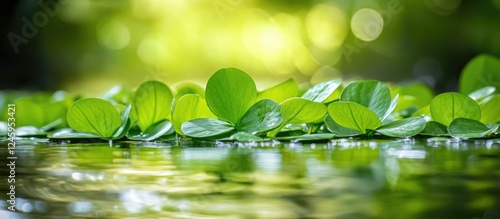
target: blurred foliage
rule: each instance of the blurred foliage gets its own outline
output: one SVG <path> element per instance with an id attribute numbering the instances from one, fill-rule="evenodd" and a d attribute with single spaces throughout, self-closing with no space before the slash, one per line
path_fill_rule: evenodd
<path id="1" fill-rule="evenodd" d="M 211 1 L 133 0 L 106 1 L 86 0 L 73 1 L 63 0 L 56 4 L 51 0 L 42 5 L 37 1 L 19 1 L 5 33 L 10 34 L 2 45 L 8 77 L 0 83 L 0 89 L 65 89 L 73 92 L 97 94 L 113 84 L 120 83 L 128 87 L 134 87 L 138 81 L 159 80 L 171 85 L 178 81 L 188 80 L 206 81 L 211 73 L 223 67 L 235 67 L 245 70 L 260 82 L 263 87 L 293 76 L 298 82 L 319 81 L 342 77 L 346 78 L 360 77 L 388 81 L 419 80 L 440 91 L 455 90 L 459 74 L 466 62 L 481 52 L 500 56 L 500 16 L 500 4 L 498 0 L 477 1 L 441 0 L 412 1 L 406 0 L 357 0 L 307 1 L 215 0 Z"/>

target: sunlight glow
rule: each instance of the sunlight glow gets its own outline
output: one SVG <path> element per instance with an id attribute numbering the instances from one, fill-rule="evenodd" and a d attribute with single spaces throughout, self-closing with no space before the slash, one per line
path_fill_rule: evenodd
<path id="1" fill-rule="evenodd" d="M 111 50 L 117 50 L 121 49 L 125 47 L 129 44 L 130 40 L 130 34 L 129 30 L 127 26 L 121 22 L 115 19 L 111 19 L 101 23 L 97 28 L 97 37 L 99 42 L 102 46 Z"/>
<path id="2" fill-rule="evenodd" d="M 342 10 L 332 5 L 326 4 L 321 4 L 314 7 L 307 15 L 306 20 L 307 33 L 313 44 L 322 49 L 327 50 L 334 50 L 340 47 L 344 41 L 347 35 L 347 22 L 346 17 Z"/>
<path id="3" fill-rule="evenodd" d="M 364 8 L 357 11 L 353 16 L 351 20 L 351 28 L 354 35 L 358 38 L 364 41 L 372 41 L 378 38 L 382 32 L 384 25 L 383 19 L 379 12 L 373 9 L 368 8 Z"/>

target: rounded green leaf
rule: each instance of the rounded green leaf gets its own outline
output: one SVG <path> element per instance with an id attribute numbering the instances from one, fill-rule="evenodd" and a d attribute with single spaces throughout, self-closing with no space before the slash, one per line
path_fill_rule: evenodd
<path id="1" fill-rule="evenodd" d="M 300 97 L 295 97 L 285 100 L 281 105 L 280 112 L 283 118 L 283 121 L 280 126 L 276 129 L 268 133 L 268 137 L 273 137 L 277 135 L 287 124 L 299 124 L 318 123 L 322 121 L 327 113 L 326 108 L 324 104 L 318 102 L 314 102 Z"/>
<path id="2" fill-rule="evenodd" d="M 175 131 L 180 135 L 184 135 L 181 129 L 182 124 L 187 121 L 192 120 L 199 118 L 217 118 L 210 110 L 207 105 L 205 99 L 198 95 L 194 94 L 186 94 L 179 99 L 175 105 L 175 108 L 172 117 L 172 122 L 174 126 Z"/>
<path id="3" fill-rule="evenodd" d="M 500 95 L 496 95 L 481 107 L 481 117 L 480 121 L 486 124 L 488 124 L 500 122 Z"/>
<path id="4" fill-rule="evenodd" d="M 366 107 L 371 110 L 380 118 L 384 116 L 388 110 L 391 104 L 391 95 L 389 87 L 384 83 L 378 81 L 370 80 L 355 82 L 348 85 L 342 92 L 340 99 L 342 101 L 347 101 L 357 103 L 361 105 Z"/>
<path id="5" fill-rule="evenodd" d="M 381 134 L 386 136 L 395 137 L 406 137 L 413 136 L 418 134 L 424 129 L 426 125 L 426 121 L 421 117 L 411 117 L 404 119 L 395 121 L 384 125 L 378 128 L 376 131 Z"/>
<path id="6" fill-rule="evenodd" d="M 148 127 L 148 129 L 142 132 L 130 131 L 130 133 L 126 136 L 130 139 L 133 140 L 150 141 L 158 138 L 164 135 L 168 134 L 168 133 L 172 128 L 172 123 L 168 120 L 164 119 Z"/>
<path id="7" fill-rule="evenodd" d="M 431 117 L 430 109 L 430 105 L 427 105 L 419 109 L 411 115 L 414 116 L 418 116 Z"/>
<path id="8" fill-rule="evenodd" d="M 476 120 L 470 119 L 461 118 L 457 118 L 451 122 L 448 128 L 449 133 L 453 136 L 455 137 L 466 138 L 478 138 L 483 137 L 495 131 L 498 127 L 498 125 L 491 128 L 488 127 L 482 123 Z"/>
<path id="9" fill-rule="evenodd" d="M 299 87 L 296 81 L 292 78 L 289 79 L 283 82 L 272 87 L 266 89 L 258 93 L 257 100 L 266 99 L 271 99 L 279 103 L 280 103 L 287 99 L 292 97 L 296 97 L 299 93 Z"/>
<path id="10" fill-rule="evenodd" d="M 335 96 L 337 90 L 340 89 L 341 84 L 341 80 L 331 80 L 329 81 L 323 82 L 315 85 L 306 91 L 306 92 L 302 97 L 309 100 L 316 102 L 329 102 L 334 100 L 338 98 L 338 96 Z"/>
<path id="11" fill-rule="evenodd" d="M 229 137 L 221 139 L 222 140 L 236 141 L 243 142 L 249 142 L 264 141 L 265 139 L 259 137 L 249 133 L 245 132 L 239 132 L 234 134 L 233 134 Z"/>
<path id="12" fill-rule="evenodd" d="M 468 94 L 483 87 L 488 86 L 493 86 L 500 90 L 500 60 L 493 56 L 484 54 L 477 56 L 467 63 L 461 74 L 459 85 L 460 92 L 464 94 Z"/>
<path id="13" fill-rule="evenodd" d="M 428 122 L 427 122 L 425 127 L 420 133 L 421 135 L 438 136 L 448 136 L 448 131 L 446 126 L 440 123 L 434 121 L 430 121 Z"/>
<path id="14" fill-rule="evenodd" d="M 229 121 L 236 125 L 246 112 L 253 104 L 257 97 L 257 93 L 255 84 L 251 77 L 241 70 L 233 68 L 227 68 L 219 70 L 211 76 L 207 83 L 206 92 L 206 100 L 208 105 L 212 112 L 220 118 Z"/>
<path id="15" fill-rule="evenodd" d="M 385 119 L 387 119 L 396 108 L 399 102 L 399 94 L 396 94 L 394 98 L 392 100 L 390 104 L 389 108 L 383 116 L 381 117 L 380 118 L 381 121 L 385 121 Z"/>
<path id="16" fill-rule="evenodd" d="M 112 139 L 119 139 L 125 136 L 128 132 L 132 125 L 130 120 L 129 117 L 132 107 L 132 106 L 133 105 L 130 104 L 126 105 L 121 114 L 121 120 L 122 124 L 121 125 L 116 131 L 112 137 Z"/>
<path id="17" fill-rule="evenodd" d="M 415 98 L 414 102 L 413 102 L 416 106 L 421 107 L 428 105 L 434 96 L 433 90 L 428 86 L 420 82 L 416 82 L 411 84 L 407 86 L 402 87 L 400 90 L 400 95 L 405 96 L 411 96 Z"/>
<path id="18" fill-rule="evenodd" d="M 332 119 L 330 115 L 327 115 L 324 121 L 326 126 L 328 130 L 338 137 L 346 137 L 357 136 L 361 134 L 360 132 L 355 130 L 344 127 L 338 124 Z"/>
<path id="19" fill-rule="evenodd" d="M 172 87 L 176 94 L 175 93 L 175 97 L 176 101 L 183 96 L 187 94 L 196 94 L 204 98 L 205 93 L 203 88 L 199 85 L 195 83 L 188 81 L 183 81 L 173 85 Z"/>
<path id="20" fill-rule="evenodd" d="M 481 110 L 478 104 L 474 100 L 467 96 L 459 93 L 450 92 L 448 93 L 444 93 L 437 96 L 431 101 L 430 108 L 431 117 L 436 121 L 446 126 L 448 126 L 454 119 L 459 118 L 465 118 L 477 120 L 481 119 Z"/>
<path id="21" fill-rule="evenodd" d="M 70 127 L 79 132 L 83 132 L 95 134 L 103 138 L 108 138 L 113 136 L 116 131 L 122 124 L 120 114 L 116 108 L 109 102 L 98 98 L 86 98 L 76 101 L 69 109 L 67 115 L 67 120 Z"/>
<path id="22" fill-rule="evenodd" d="M 283 118 L 280 113 L 280 105 L 272 100 L 268 99 L 263 99 L 254 104 L 244 115 L 236 126 L 236 129 L 241 132 L 255 133 L 259 133 L 268 131 L 273 129 L 279 126 L 283 122 Z"/>
<path id="23" fill-rule="evenodd" d="M 469 97 L 478 102 L 482 102 L 480 101 L 482 100 L 489 97 L 495 93 L 496 92 L 496 88 L 491 86 L 486 86 L 488 87 L 483 87 L 468 94 Z"/>
<path id="24" fill-rule="evenodd" d="M 282 117 L 283 115 L 284 124 L 295 124 L 312 123 L 316 123 L 322 121 L 327 112 L 324 104 L 316 102 L 311 101 L 303 98 L 295 97 L 296 98 L 291 98 L 283 102 L 280 110 Z"/>
<path id="25" fill-rule="evenodd" d="M 377 115 L 371 110 L 364 106 L 357 103 L 340 101 L 332 103 L 328 106 L 328 112 L 332 119 L 338 124 L 344 127 L 358 131 L 362 134 L 365 134 L 367 129 L 375 130 L 382 125 Z"/>
<path id="26" fill-rule="evenodd" d="M 137 117 L 137 124 L 142 131 L 146 130 L 152 125 L 162 120 L 166 119 L 170 119 L 170 113 L 173 95 L 169 87 L 163 83 L 158 81 L 148 81 L 141 84 L 135 93 L 133 100 L 133 107 L 135 114 Z"/>
<path id="27" fill-rule="evenodd" d="M 58 130 L 57 130 L 48 134 L 47 137 L 50 139 L 77 139 L 96 138 L 100 138 L 97 135 L 88 133 L 74 132 L 76 131 L 70 128 L 63 128 Z"/>
<path id="28" fill-rule="evenodd" d="M 215 119 L 205 118 L 198 119 L 192 120 L 182 123 L 181 129 L 183 133 L 190 137 L 199 138 L 203 138 L 215 136 L 223 134 L 228 133 L 234 130 L 234 126 L 228 122 Z"/>
<path id="29" fill-rule="evenodd" d="M 33 101 L 29 99 L 21 99 L 16 102 L 16 125 L 17 127 L 28 126 L 34 126 L 39 128 L 45 125 L 43 109 L 36 103 Z"/>

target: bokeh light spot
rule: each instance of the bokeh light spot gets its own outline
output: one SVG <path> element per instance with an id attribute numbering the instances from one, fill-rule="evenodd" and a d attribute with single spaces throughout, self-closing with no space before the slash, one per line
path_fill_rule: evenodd
<path id="1" fill-rule="evenodd" d="M 378 38 L 382 32 L 384 24 L 383 19 L 380 13 L 373 9 L 369 8 L 364 8 L 357 11 L 353 16 L 351 22 L 351 28 L 354 35 L 359 39 L 366 41 L 372 41 Z"/>
<path id="2" fill-rule="evenodd" d="M 340 47 L 344 41 L 347 35 L 347 21 L 346 17 L 342 11 L 333 5 L 321 4 L 314 7 L 308 14 L 306 18 L 306 26 L 308 35 L 314 45 L 322 49 L 327 50 L 334 50 Z"/>
<path id="3" fill-rule="evenodd" d="M 168 52 L 163 42 L 159 36 L 153 35 L 146 35 L 142 40 L 139 45 L 137 49 L 137 54 L 140 60 L 147 65 L 152 66 L 157 66 L 169 57 L 167 57 Z"/>
<path id="4" fill-rule="evenodd" d="M 104 47 L 113 50 L 117 50 L 121 49 L 125 47 L 129 44 L 130 40 L 130 33 L 128 27 L 120 21 L 113 19 L 105 21 L 98 25 L 97 32 L 97 37 L 100 44 Z"/>
<path id="5" fill-rule="evenodd" d="M 245 23 L 242 32 L 242 40 L 245 47 L 252 55 L 261 60 L 272 74 L 289 74 L 295 70 L 293 63 L 292 55 L 290 49 L 287 45 L 289 45 L 289 41 L 286 35 L 284 34 L 283 29 L 275 20 L 266 13 L 258 10 L 254 10 L 250 14 Z"/>

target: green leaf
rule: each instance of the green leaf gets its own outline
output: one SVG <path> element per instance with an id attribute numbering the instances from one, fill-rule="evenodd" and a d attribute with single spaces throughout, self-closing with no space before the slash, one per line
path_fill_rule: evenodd
<path id="1" fill-rule="evenodd" d="M 464 94 L 468 94 L 483 87 L 488 86 L 493 86 L 497 88 L 495 89 L 500 89 L 500 60 L 493 56 L 483 54 L 477 56 L 467 63 L 462 72 L 460 77 L 459 88 L 460 92 Z"/>
<path id="2" fill-rule="evenodd" d="M 366 107 L 357 103 L 341 101 L 332 103 L 328 107 L 328 112 L 332 119 L 338 124 L 344 127 L 355 130 L 363 134 L 367 133 L 367 129 L 374 130 L 381 126 L 381 122 L 378 117 L 373 111 Z"/>
<path id="3" fill-rule="evenodd" d="M 496 95 L 481 107 L 481 117 L 480 121 L 483 123 L 488 124 L 500 122 L 500 95 Z"/>
<path id="4" fill-rule="evenodd" d="M 44 131 L 48 131 L 54 128 L 55 128 L 61 124 L 62 120 L 63 119 L 58 119 L 54 121 L 53 122 L 48 124 L 41 127 L 40 130 Z"/>
<path id="5" fill-rule="evenodd" d="M 282 140 L 290 140 L 295 142 L 312 141 L 318 141 L 329 140 L 335 137 L 337 137 L 335 134 L 331 133 L 318 133 L 314 134 L 308 134 L 296 136 L 293 136 L 279 137 L 275 139 Z"/>
<path id="6" fill-rule="evenodd" d="M 426 126 L 426 121 L 421 117 L 412 117 L 404 119 L 395 121 L 382 126 L 375 131 L 383 135 L 393 137 L 407 137 L 416 135 L 420 133 Z"/>
<path id="7" fill-rule="evenodd" d="M 283 123 L 291 124 L 316 123 L 322 121 L 327 112 L 326 108 L 323 104 L 298 97 L 294 97 L 296 98 L 291 98 L 283 102 L 280 111 L 284 121 Z"/>
<path id="8" fill-rule="evenodd" d="M 151 141 L 156 139 L 162 136 L 167 134 L 172 128 L 172 126 L 171 122 L 165 119 L 158 122 L 152 125 L 145 131 L 141 133 L 134 130 L 131 130 L 127 136 L 127 138 L 131 139 L 132 140 Z"/>
<path id="9" fill-rule="evenodd" d="M 352 129 L 346 128 L 338 124 L 332 119 L 330 115 L 327 115 L 324 121 L 326 126 L 328 130 L 338 137 L 346 137 L 357 136 L 361 134 L 360 132 Z"/>
<path id="10" fill-rule="evenodd" d="M 396 112 L 403 111 L 412 107 L 416 107 L 415 101 L 416 103 L 416 98 L 412 96 L 406 95 L 400 95 L 398 99 L 398 103 L 396 107 L 393 111 L 394 112 Z"/>
<path id="11" fill-rule="evenodd" d="M 220 140 L 227 141 L 232 141 L 247 142 L 264 141 L 265 139 L 259 137 L 249 133 L 245 132 L 237 132 L 239 133 L 234 133 L 234 134 L 227 138 L 220 139 Z"/>
<path id="12" fill-rule="evenodd" d="M 282 102 L 280 112 L 283 118 L 283 121 L 279 127 L 268 134 L 268 136 L 273 137 L 280 132 L 282 128 L 289 124 L 299 124 L 316 123 L 321 122 L 326 114 L 326 109 L 325 105 L 321 103 L 315 102 L 302 98 L 298 97 L 294 97 Z"/>
<path id="13" fill-rule="evenodd" d="M 212 112 L 220 118 L 229 121 L 234 124 L 237 124 L 240 119 L 253 104 L 257 97 L 257 93 L 255 84 L 251 77 L 241 70 L 233 68 L 228 68 L 224 69 L 221 69 L 212 75 L 208 81 L 206 89 L 206 97 L 207 103 Z"/>
<path id="14" fill-rule="evenodd" d="M 90 133 L 100 136 L 102 138 L 109 138 L 113 136 L 116 131 L 122 124 L 119 112 L 111 103 L 102 99 L 94 98 L 87 98 L 76 101 L 68 111 L 67 118 L 69 126 L 76 131 Z"/>
<path id="15" fill-rule="evenodd" d="M 130 91 L 124 88 L 123 86 L 119 85 L 115 85 L 104 93 L 105 94 L 101 95 L 102 99 L 104 99 L 113 103 L 113 102 L 123 104 L 125 105 L 129 103 L 130 101 Z"/>
<path id="16" fill-rule="evenodd" d="M 176 101 L 180 99 L 183 96 L 189 94 L 195 94 L 201 96 L 203 99 L 205 94 L 205 93 L 203 88 L 199 85 L 195 83 L 188 81 L 183 81 L 173 85 L 173 88 L 176 92 L 175 99 Z"/>
<path id="17" fill-rule="evenodd" d="M 448 130 L 451 135 L 455 137 L 466 138 L 479 138 L 484 137 L 496 131 L 498 127 L 498 125 L 493 126 L 495 127 L 490 128 L 485 125 L 477 120 L 461 118 L 456 118 L 458 119 L 453 120 L 450 125 L 449 124 Z"/>
<path id="18" fill-rule="evenodd" d="M 43 109 L 36 103 L 33 101 L 29 99 L 21 99 L 16 102 L 16 126 L 19 127 L 26 126 L 30 126 L 41 127 L 45 125 Z"/>
<path id="19" fill-rule="evenodd" d="M 414 103 L 415 106 L 422 107 L 428 105 L 434 96 L 433 91 L 430 87 L 420 82 L 416 82 L 401 88 L 399 93 L 403 96 L 411 96 L 415 98 Z"/>
<path id="20" fill-rule="evenodd" d="M 431 121 L 427 122 L 425 127 L 420 133 L 421 135 L 436 136 L 448 136 L 448 134 L 449 134 L 446 126 L 440 123 L 434 121 Z"/>
<path id="21" fill-rule="evenodd" d="M 348 101 L 356 103 L 366 107 L 371 110 L 380 118 L 384 116 L 388 110 L 391 104 L 391 95 L 390 90 L 387 85 L 381 82 L 377 81 L 369 80 L 364 81 L 354 82 L 345 87 L 343 91 L 340 98 L 341 101 Z"/>
<path id="22" fill-rule="evenodd" d="M 241 132 L 255 133 L 259 133 L 268 131 L 273 129 L 279 126 L 283 122 L 283 118 L 280 113 L 280 105 L 272 100 L 268 99 L 263 99 L 254 104 L 245 114 L 241 119 L 236 126 L 236 129 Z"/>
<path id="23" fill-rule="evenodd" d="M 95 138 L 99 138 L 101 137 L 94 134 L 78 132 L 70 128 L 63 128 L 50 133 L 46 136 L 50 139 L 78 139 Z"/>
<path id="24" fill-rule="evenodd" d="M 20 137 L 39 136 L 46 136 L 47 134 L 48 133 L 36 127 L 32 126 L 22 126 L 24 127 L 20 127 L 15 130 L 16 136 Z"/>
<path id="25" fill-rule="evenodd" d="M 339 97 L 335 91 L 336 91 L 340 88 L 341 84 L 341 80 L 331 80 L 329 81 L 323 82 L 315 85 L 309 89 L 308 89 L 304 95 L 302 95 L 302 98 L 310 100 L 316 102 L 321 102 L 325 103 L 326 102 L 330 102 L 338 98 Z"/>
<path id="26" fill-rule="evenodd" d="M 459 118 L 465 118 L 477 120 L 481 119 L 481 110 L 478 104 L 474 100 L 467 96 L 459 93 L 450 92 L 448 93 L 444 93 L 437 96 L 431 101 L 430 108 L 431 117 L 436 121 L 446 126 L 448 126 L 454 119 Z"/>
<path id="27" fill-rule="evenodd" d="M 170 113 L 173 95 L 169 87 L 163 83 L 158 81 L 149 81 L 142 83 L 134 94 L 133 103 L 134 110 L 137 117 L 137 124 L 142 131 L 147 130 L 150 126 L 159 122 L 165 119 L 170 119 Z"/>
<path id="28" fill-rule="evenodd" d="M 112 138 L 113 139 L 119 139 L 123 137 L 127 134 L 129 130 L 132 125 L 130 120 L 129 117 L 131 111 L 132 105 L 130 104 L 128 104 L 122 112 L 121 115 L 121 125 L 116 131 Z"/>
<path id="29" fill-rule="evenodd" d="M 270 99 L 280 103 L 289 98 L 298 96 L 299 92 L 299 87 L 296 81 L 292 78 L 289 79 L 283 82 L 272 87 L 266 89 L 258 93 L 257 100 L 268 99 Z"/>
<path id="30" fill-rule="evenodd" d="M 430 105 L 427 105 L 423 107 L 418 110 L 411 115 L 413 116 L 426 116 L 431 117 L 430 109 Z"/>
<path id="31" fill-rule="evenodd" d="M 396 94 L 392 101 L 391 101 L 389 109 L 388 109 L 384 115 L 379 119 L 383 122 L 387 117 L 389 117 L 396 107 L 397 107 L 399 99 L 399 94 Z"/>
<path id="32" fill-rule="evenodd" d="M 234 130 L 234 126 L 228 122 L 215 119 L 205 118 L 198 119 L 192 120 L 182 123 L 181 129 L 183 133 L 190 137 L 199 138 L 203 138 L 215 136 L 223 134 L 228 133 Z"/>
<path id="33" fill-rule="evenodd" d="M 175 130 L 179 135 L 184 135 L 181 129 L 182 124 L 187 121 L 192 120 L 199 118 L 217 118 L 210 110 L 207 105 L 205 99 L 198 95 L 194 94 L 186 94 L 179 99 L 175 105 L 174 112 L 173 111 L 172 122 Z"/>
<path id="34" fill-rule="evenodd" d="M 483 87 L 468 94 L 469 97 L 478 102 L 479 102 L 483 99 L 488 97 L 494 94 L 496 90 L 496 88 L 491 86 L 486 86 L 488 87 Z"/>

